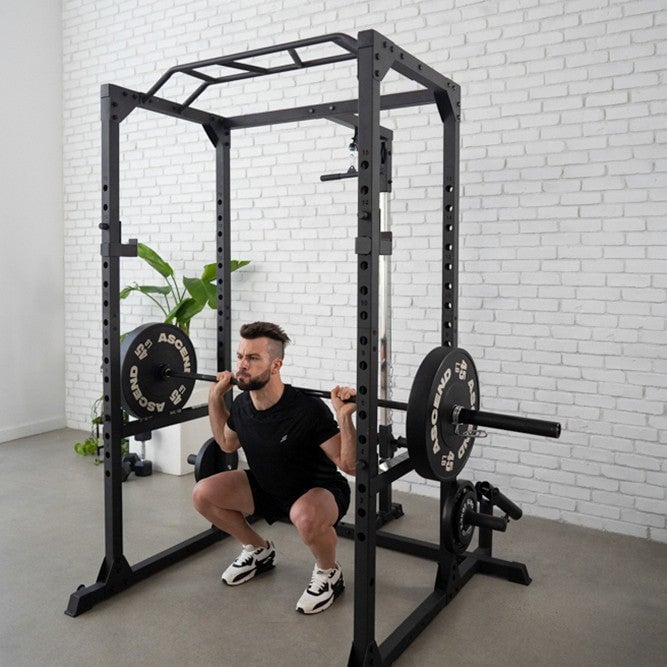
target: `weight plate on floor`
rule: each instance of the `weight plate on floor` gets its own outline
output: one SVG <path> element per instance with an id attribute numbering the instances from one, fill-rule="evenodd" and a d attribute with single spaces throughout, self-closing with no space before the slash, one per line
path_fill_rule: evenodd
<path id="1" fill-rule="evenodd" d="M 447 482 L 454 480 L 464 467 L 470 455 L 475 438 L 467 433 L 473 427 L 459 426 L 464 431 L 459 436 L 451 419 L 453 408 L 458 405 L 468 409 L 477 410 L 479 403 L 478 377 L 473 360 L 465 350 L 458 348 L 437 347 L 424 358 L 415 376 L 409 397 L 406 424 L 407 447 L 416 472 L 425 478 Z"/>
<path id="2" fill-rule="evenodd" d="M 465 514 L 467 510 L 477 512 L 477 496 L 475 488 L 471 482 L 459 479 L 455 492 L 447 497 L 444 504 L 443 517 L 444 527 L 443 534 L 445 547 L 451 552 L 457 554 L 462 554 L 471 543 L 474 532 L 474 526 L 465 520 Z"/>
<path id="3" fill-rule="evenodd" d="M 162 323 L 151 323 L 142 325 L 126 335 L 121 344 L 121 388 L 123 408 L 130 414 L 138 418 L 148 418 L 158 414 L 167 413 L 183 408 L 193 391 L 195 380 L 186 378 L 165 377 L 163 371 L 165 366 L 175 371 L 196 373 L 196 357 L 194 347 L 186 334 L 174 325 Z"/>

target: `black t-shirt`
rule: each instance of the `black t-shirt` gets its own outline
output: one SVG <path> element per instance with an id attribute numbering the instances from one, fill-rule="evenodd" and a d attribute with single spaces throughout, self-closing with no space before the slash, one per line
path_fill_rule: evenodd
<path id="1" fill-rule="evenodd" d="M 338 426 L 330 410 L 320 398 L 307 395 L 286 384 L 283 393 L 279 401 L 267 410 L 256 410 L 249 395 L 245 391 L 234 400 L 227 424 L 237 435 L 245 453 L 248 464 L 260 486 L 267 492 L 275 496 L 292 502 L 312 488 L 325 485 L 327 481 L 342 478 L 336 467 L 320 446 L 338 433 Z"/>

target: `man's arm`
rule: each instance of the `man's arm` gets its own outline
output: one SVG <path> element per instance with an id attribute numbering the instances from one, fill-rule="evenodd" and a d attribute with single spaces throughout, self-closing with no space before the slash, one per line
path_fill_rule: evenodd
<path id="1" fill-rule="evenodd" d="M 321 445 L 326 454 L 336 465 L 342 471 L 350 475 L 354 475 L 356 471 L 356 449 L 357 435 L 352 416 L 356 409 L 355 403 L 344 403 L 348 399 L 353 398 L 356 394 L 356 390 L 349 387 L 341 387 L 337 386 L 331 392 L 331 399 L 339 428 L 339 433 Z"/>
<path id="2" fill-rule="evenodd" d="M 217 373 L 218 382 L 212 384 L 209 391 L 209 419 L 213 436 L 222 450 L 228 453 L 233 453 L 239 449 L 240 443 L 237 434 L 226 425 L 229 418 L 229 412 L 225 403 L 225 394 L 230 390 L 231 386 L 232 373 L 228 371 Z"/>

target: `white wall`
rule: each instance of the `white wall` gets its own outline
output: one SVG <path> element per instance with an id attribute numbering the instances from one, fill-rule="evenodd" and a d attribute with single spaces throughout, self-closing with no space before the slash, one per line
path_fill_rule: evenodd
<path id="1" fill-rule="evenodd" d="M 89 403 L 99 394 L 99 85 L 109 81 L 145 92 L 170 66 L 319 34 L 374 28 L 462 85 L 460 345 L 472 353 L 479 370 L 483 409 L 560 420 L 564 430 L 560 441 L 497 432 L 477 442 L 463 477 L 489 478 L 533 515 L 667 541 L 666 373 L 667 241 L 665 216 L 667 119 L 665 87 L 667 16 L 663 1 L 598 0 L 594 2 L 427 0 L 419 2 L 330 0 L 303 4 L 302 0 L 214 2 L 64 0 L 65 176 L 68 422 L 85 427 Z M 264 318 L 280 321 L 294 339 L 285 374 L 290 381 L 319 387 L 355 380 L 355 181 L 319 183 L 320 173 L 347 169 L 348 130 L 319 121 L 237 132 L 233 136 L 233 256 L 251 259 L 252 265 L 234 276 L 234 322 Z M 194 275 L 214 254 L 213 150 L 201 129 L 138 111 L 122 124 L 121 216 L 126 235 L 152 244 L 181 271 Z M 385 114 L 382 122 L 395 130 L 393 217 L 394 397 L 406 400 L 414 371 L 428 350 L 439 343 L 439 301 L 441 130 L 435 111 L 408 109 Z M 226 115 L 356 97 L 355 67 L 345 65 L 222 88 L 205 95 L 196 105 Z M 212 311 L 193 323 L 201 369 L 214 369 L 214 320 Z M 137 298 L 123 308 L 124 329 L 160 317 Z M 396 486 L 419 493 L 436 494 L 436 485 L 411 474 Z M 136 260 L 123 262 L 125 282 L 151 278 Z M 404 82 L 391 73 L 382 92 L 401 90 Z M 182 80 L 164 92 L 182 100 Z"/>
<path id="2" fill-rule="evenodd" d="M 62 183 L 62 40 L 61 3 L 36 0 L 11 0 L 0 5 L 0 80 L 3 86 L 0 131 L 0 226 L 2 237 L 0 244 L 0 305 L 2 312 L 0 337 L 0 442 L 65 426 L 63 242 Z"/>

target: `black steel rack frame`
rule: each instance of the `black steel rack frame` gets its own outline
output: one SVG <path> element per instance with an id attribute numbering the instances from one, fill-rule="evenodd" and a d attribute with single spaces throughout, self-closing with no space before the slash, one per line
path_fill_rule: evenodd
<path id="1" fill-rule="evenodd" d="M 355 540 L 354 634 L 349 665 L 389 665 L 458 591 L 462 583 L 448 581 L 453 559 L 443 545 L 443 527 L 440 519 L 440 545 L 431 545 L 408 538 L 377 532 L 385 518 L 377 509 L 377 496 L 413 467 L 405 454 L 398 456 L 380 471 L 378 463 L 378 371 L 380 342 L 378 332 L 379 257 L 392 251 L 380 231 L 380 192 L 385 188 L 387 176 L 381 150 L 391 134 L 380 125 L 380 111 L 435 104 L 443 127 L 441 345 L 453 347 L 457 345 L 460 87 L 374 30 L 361 31 L 356 39 L 342 33 L 331 34 L 183 65 L 168 70 L 146 94 L 110 84 L 101 87 L 102 140 L 102 209 L 101 234 L 103 339 L 105 555 L 95 584 L 80 587 L 71 595 L 66 612 L 73 617 L 151 575 L 226 536 L 214 527 L 132 566 L 123 551 L 121 438 L 206 416 L 205 404 L 144 420 L 124 422 L 121 404 L 120 324 L 120 260 L 137 256 L 137 240 L 123 241 L 119 216 L 120 124 L 136 109 L 148 110 L 201 125 L 215 149 L 216 173 L 217 343 L 218 368 L 231 368 L 230 240 L 231 236 L 230 139 L 232 130 L 324 118 L 358 129 L 358 231 L 355 243 L 357 259 L 357 458 L 354 525 L 342 525 L 339 532 Z M 210 86 L 348 61 L 357 61 L 358 98 L 229 117 L 225 117 L 191 107 L 193 102 Z M 375 641 L 376 546 L 389 548 L 439 561 L 434 591 L 381 645 Z M 183 103 L 157 97 L 161 88 L 176 74 L 195 78 L 202 83 Z M 381 95 L 381 82 L 391 69 L 416 84 L 410 92 Z M 306 60 L 302 53 L 310 47 L 336 49 L 336 53 Z M 441 483 L 441 513 L 447 487 Z"/>

